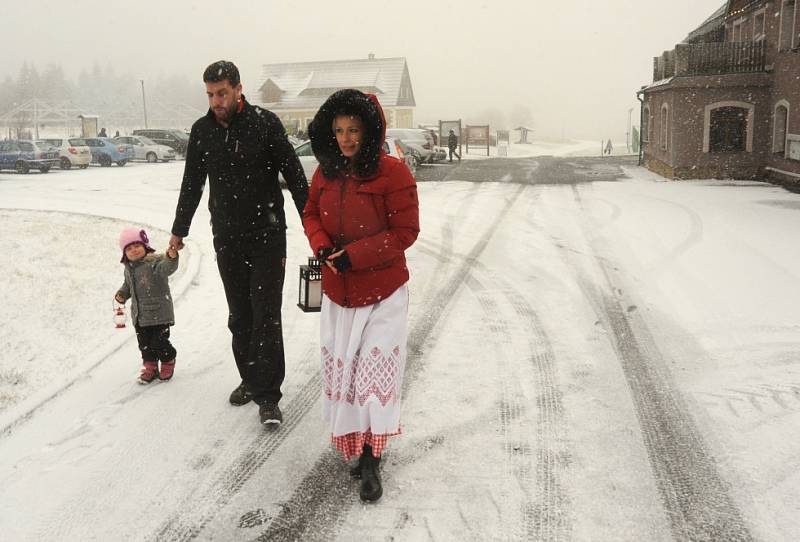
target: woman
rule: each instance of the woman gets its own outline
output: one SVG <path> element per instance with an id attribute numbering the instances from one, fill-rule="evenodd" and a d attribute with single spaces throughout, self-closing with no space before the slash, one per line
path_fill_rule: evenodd
<path id="1" fill-rule="evenodd" d="M 384 153 L 385 118 L 376 97 L 347 88 L 335 93 L 324 103 L 309 128 L 312 149 L 320 164 L 313 176 L 308 200 L 303 213 L 304 228 L 312 249 L 322 263 L 321 347 L 324 415 L 330 425 L 332 442 L 347 460 L 358 455 L 358 465 L 350 470 L 352 475 L 361 478 L 360 496 L 363 501 L 375 501 L 383 495 L 378 465 L 389 436 L 400 434 L 399 418 L 402 380 L 406 358 L 408 295 L 406 283 L 409 277 L 404 251 L 415 241 L 419 231 L 418 203 L 415 179 L 403 162 Z"/>

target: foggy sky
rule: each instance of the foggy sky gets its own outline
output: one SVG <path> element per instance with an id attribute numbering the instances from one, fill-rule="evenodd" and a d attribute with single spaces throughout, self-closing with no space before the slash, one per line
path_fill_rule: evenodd
<path id="1" fill-rule="evenodd" d="M 635 91 L 652 80 L 652 58 L 671 48 L 725 2 L 718 0 L 607 0 L 503 1 L 357 0 L 339 1 L 239 0 L 234 2 L 203 0 L 71 0 L 63 3 L 40 0 L 5 0 L 3 9 L 5 53 L 0 58 L 0 76 L 16 76 L 24 60 L 41 70 L 49 63 L 60 63 L 71 79 L 94 64 L 112 65 L 116 73 L 151 80 L 165 74 L 185 74 L 198 84 L 198 93 L 203 94 L 202 71 L 212 61 L 225 58 L 239 65 L 246 94 L 255 94 L 263 63 L 366 58 L 370 52 L 379 57 L 406 57 L 417 103 L 415 123 L 457 118 L 474 123 L 491 107 L 505 116 L 517 105 L 527 106 L 533 114 L 532 127 L 541 135 L 600 139 L 610 137 L 624 140 L 629 109 L 633 107 L 633 123 L 637 124 L 639 111 Z"/>

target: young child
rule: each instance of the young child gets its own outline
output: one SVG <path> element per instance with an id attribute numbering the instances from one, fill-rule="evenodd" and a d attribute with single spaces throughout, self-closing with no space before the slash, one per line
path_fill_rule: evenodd
<path id="1" fill-rule="evenodd" d="M 154 254 L 145 231 L 135 228 L 125 228 L 119 237 L 119 245 L 122 251 L 121 262 L 124 266 L 124 283 L 115 296 L 116 301 L 122 304 L 131 299 L 131 314 L 143 362 L 143 366 L 138 379 L 139 384 L 149 384 L 157 377 L 165 382 L 173 376 L 176 354 L 176 350 L 169 341 L 170 326 L 174 324 L 174 313 L 171 294 L 168 283 L 168 276 L 175 272 L 178 266 L 178 252 L 173 248 L 168 249 L 165 255 Z M 159 360 L 161 364 L 160 372 L 158 364 Z"/>

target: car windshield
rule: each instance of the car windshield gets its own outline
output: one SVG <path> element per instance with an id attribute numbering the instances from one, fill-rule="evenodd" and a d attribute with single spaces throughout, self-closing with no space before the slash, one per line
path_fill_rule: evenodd
<path id="1" fill-rule="evenodd" d="M 143 136 L 138 136 L 138 138 L 141 142 L 142 143 L 146 145 L 156 145 L 156 143 L 152 140 L 147 137 Z"/>
<path id="2" fill-rule="evenodd" d="M 86 142 L 84 139 L 80 138 L 72 138 L 74 139 L 69 139 L 69 144 L 73 146 L 86 146 Z"/>
<path id="3" fill-rule="evenodd" d="M 176 137 L 178 139 L 184 141 L 188 141 L 189 137 L 186 133 L 180 130 L 173 130 L 169 132 Z"/>

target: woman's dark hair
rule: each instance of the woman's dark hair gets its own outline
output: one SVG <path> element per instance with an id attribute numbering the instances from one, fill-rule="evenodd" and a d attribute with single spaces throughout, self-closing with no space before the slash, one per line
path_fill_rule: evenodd
<path id="1" fill-rule="evenodd" d="M 373 177 L 378 171 L 384 136 L 384 120 L 378 105 L 365 94 L 355 89 L 343 89 L 330 96 L 317 113 L 309 127 L 309 134 L 313 151 L 319 162 L 323 175 L 328 178 L 334 178 L 351 168 L 349 159 L 342 154 L 339 148 L 333 128 L 334 119 L 339 116 L 350 116 L 359 118 L 362 123 L 364 132 L 359 151 L 352 166 L 352 172 L 360 177 L 367 178 Z"/>
<path id="2" fill-rule="evenodd" d="M 209 65 L 204 72 L 203 77 L 203 83 L 214 82 L 229 81 L 232 87 L 237 86 L 240 82 L 240 75 L 237 67 L 232 62 L 224 60 L 219 60 Z"/>

